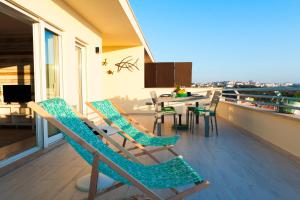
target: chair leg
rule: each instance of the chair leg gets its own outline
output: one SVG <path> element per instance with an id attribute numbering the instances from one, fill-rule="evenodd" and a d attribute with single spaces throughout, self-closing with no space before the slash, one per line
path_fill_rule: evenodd
<path id="1" fill-rule="evenodd" d="M 187 108 L 186 113 L 186 120 L 188 126 L 189 124 L 189 110 Z"/>
<path id="2" fill-rule="evenodd" d="M 211 116 L 208 118 L 210 118 L 211 126 L 212 133 L 214 131 L 213 128 L 213 120 Z"/>
<path id="3" fill-rule="evenodd" d="M 191 130 L 192 122 L 191 124 L 192 118 L 191 113 L 189 113 L 189 125 L 188 123 L 189 127 L 189 131 L 191 132 L 192 128 Z"/>
<path id="4" fill-rule="evenodd" d="M 189 122 L 190 120 L 189 124 L 190 122 L 190 131 L 192 134 L 193 122 L 193 112 L 190 112 L 190 117 Z"/>
<path id="5" fill-rule="evenodd" d="M 126 143 L 127 139 L 125 138 L 124 138 L 122 146 L 125 147 L 126 145 Z"/>
<path id="6" fill-rule="evenodd" d="M 175 130 L 176 136 L 178 134 L 177 123 L 177 118 L 175 113 L 174 116 L 173 115 L 174 118 L 174 122 Z"/>
<path id="7" fill-rule="evenodd" d="M 175 113 L 173 116 L 173 124 L 175 124 L 176 118 Z"/>
<path id="8" fill-rule="evenodd" d="M 194 134 L 194 132 L 195 126 L 194 128 L 195 124 L 195 117 L 196 119 L 194 112 L 192 115 L 192 120 L 191 118 L 192 123 L 191 130 L 192 128 L 192 132 L 190 133 Z"/>
<path id="9" fill-rule="evenodd" d="M 188 119 L 189 117 L 188 124 L 188 128 L 191 133 L 191 119 L 190 112 L 188 112 L 188 117 L 189 115 Z"/>
<path id="10" fill-rule="evenodd" d="M 99 160 L 97 156 L 94 156 L 92 167 L 92 169 L 90 181 L 90 187 L 88 196 L 88 200 L 94 200 L 97 192 L 98 177 L 99 173 L 99 168 L 98 170 L 99 164 Z"/>
<path id="11" fill-rule="evenodd" d="M 214 116 L 215 123 L 216 133 L 218 137 L 218 131 L 217 118 L 218 117 Z"/>
<path id="12" fill-rule="evenodd" d="M 153 129 L 153 133 L 155 133 L 156 125 L 157 125 L 158 117 L 155 117 L 155 119 Z"/>
<path id="13" fill-rule="evenodd" d="M 192 113 L 192 132 L 193 134 L 195 130 L 196 120 L 196 114 L 194 113 Z"/>

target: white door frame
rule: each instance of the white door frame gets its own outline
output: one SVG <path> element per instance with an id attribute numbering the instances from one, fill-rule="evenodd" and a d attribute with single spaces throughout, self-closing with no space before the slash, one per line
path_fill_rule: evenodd
<path id="1" fill-rule="evenodd" d="M 40 47 L 41 43 L 40 32 L 40 22 L 38 22 L 33 24 L 33 42 L 34 62 L 34 74 L 35 94 L 35 102 L 38 102 L 42 100 L 42 87 L 41 68 L 41 56 Z M 43 147 L 44 147 L 43 125 L 43 121 L 41 117 L 37 115 L 35 115 L 36 123 L 36 133 L 38 146 Z"/>
<path id="2" fill-rule="evenodd" d="M 75 48 L 78 47 L 81 49 L 81 73 L 79 78 L 82 80 L 79 80 L 81 85 L 81 91 L 82 105 L 82 110 L 83 114 L 85 114 L 87 110 L 85 104 L 87 93 L 87 86 L 86 81 L 87 81 L 86 77 L 87 77 L 86 73 L 87 59 L 87 52 L 86 47 L 87 43 L 86 43 L 81 40 L 77 38 L 75 38 Z M 77 89 L 79 89 L 78 87 Z M 77 100 L 79 101 L 79 99 Z M 77 102 L 79 103 L 81 102 Z"/>
<path id="3" fill-rule="evenodd" d="M 62 78 L 63 80 L 62 59 L 62 32 L 56 28 L 50 25 L 43 21 L 40 21 L 40 41 L 41 57 L 40 55 L 41 61 L 41 80 L 42 78 L 41 85 L 42 89 L 41 92 L 42 100 L 46 100 L 47 99 L 46 80 L 46 68 L 45 37 L 45 29 L 46 29 L 58 35 L 58 53 L 59 59 L 58 57 L 59 67 L 59 89 L 60 97 L 62 98 L 64 97 L 63 92 L 63 83 Z M 48 136 L 48 122 L 45 120 L 43 120 L 44 148 L 47 148 L 50 144 L 55 142 L 63 138 L 63 134 L 59 133 L 53 136 L 49 137 Z"/>

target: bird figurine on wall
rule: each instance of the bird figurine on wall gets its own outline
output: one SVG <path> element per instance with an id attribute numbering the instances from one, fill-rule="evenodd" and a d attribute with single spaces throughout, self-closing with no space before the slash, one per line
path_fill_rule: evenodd
<path id="1" fill-rule="evenodd" d="M 134 69 L 135 67 L 138 71 L 139 69 L 137 64 L 139 59 L 138 57 L 135 61 L 136 62 L 131 62 L 133 61 L 133 57 L 132 56 L 128 56 L 124 58 L 119 62 L 114 65 L 118 67 L 117 72 L 119 72 L 123 69 L 125 68 L 132 72 Z"/>
<path id="2" fill-rule="evenodd" d="M 107 74 L 112 75 L 113 75 L 114 72 L 112 70 L 108 70 L 107 73 Z"/>
<path id="3" fill-rule="evenodd" d="M 107 66 L 108 63 L 106 57 L 102 62 L 102 66 Z"/>

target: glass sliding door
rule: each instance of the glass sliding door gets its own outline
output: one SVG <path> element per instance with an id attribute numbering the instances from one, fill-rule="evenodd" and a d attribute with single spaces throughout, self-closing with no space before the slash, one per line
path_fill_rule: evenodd
<path id="1" fill-rule="evenodd" d="M 1 40 L 0 51 L 1 56 L 0 63 L 0 162 L 10 159 L 19 155 L 37 146 L 37 142 L 35 121 L 35 117 L 26 103 L 35 99 L 35 81 L 33 39 L 33 31 L 32 24 L 28 23 L 24 23 L 24 19 L 22 17 L 16 18 L 11 17 L 5 10 L 0 10 L 0 21 L 5 23 L 5 25 L 1 25 L 0 40 Z"/>
<path id="2" fill-rule="evenodd" d="M 46 29 L 45 32 L 45 50 L 46 70 L 46 96 L 49 100 L 49 98 L 59 97 L 60 95 L 59 82 L 60 82 L 59 75 L 59 36 L 56 34 Z"/>
<path id="3" fill-rule="evenodd" d="M 59 35 L 47 29 L 45 29 L 45 51 L 46 83 L 46 98 L 49 99 L 57 97 L 60 97 L 60 74 L 59 70 L 60 66 L 59 57 Z M 49 123 L 48 124 L 48 137 L 54 136 L 60 133 L 60 131 Z"/>

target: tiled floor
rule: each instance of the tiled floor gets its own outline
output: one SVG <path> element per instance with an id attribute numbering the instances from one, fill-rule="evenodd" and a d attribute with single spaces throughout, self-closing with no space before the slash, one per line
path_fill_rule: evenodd
<path id="1" fill-rule="evenodd" d="M 300 195 L 300 164 L 283 153 L 267 145 L 260 142 L 223 120 L 219 120 L 219 126 L 220 134 L 217 138 L 214 134 L 210 138 L 205 138 L 203 132 L 203 123 L 201 122 L 193 135 L 186 131 L 181 131 L 181 138 L 176 147 L 176 151 L 182 155 L 201 175 L 211 182 L 210 187 L 203 191 L 189 197 L 188 199 L 206 199 L 210 200 L 217 199 L 228 200 L 237 199 L 248 200 L 246 199 L 267 200 L 286 200 L 299 199 Z M 7 199 L 11 200 L 18 199 L 82 199 L 86 197 L 87 193 L 79 192 L 75 187 L 75 183 L 78 178 L 90 172 L 90 168 L 74 151 L 68 144 L 64 144 L 39 158 L 16 170 L 3 177 L 0 178 L 0 199 Z M 99 199 L 123 199 L 139 192 L 134 188 L 125 186 L 114 192 L 97 198 Z M 152 116 L 133 116 L 147 127 L 151 129 L 153 120 Z M 171 127 L 171 119 L 167 119 L 163 132 L 165 136 L 173 134 Z M 162 160 L 166 160 L 172 157 L 169 153 L 165 152 L 156 154 Z M 144 162 L 150 163 L 149 159 Z"/>

